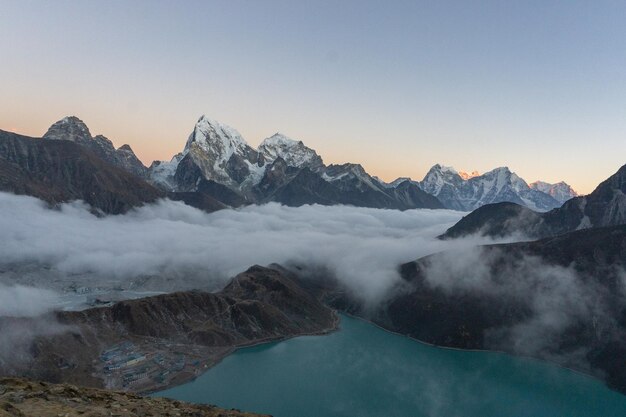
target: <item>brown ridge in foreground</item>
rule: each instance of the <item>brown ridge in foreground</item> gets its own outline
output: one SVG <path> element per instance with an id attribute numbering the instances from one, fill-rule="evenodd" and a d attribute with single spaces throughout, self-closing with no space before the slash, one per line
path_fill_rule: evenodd
<path id="1" fill-rule="evenodd" d="M 243 412 L 236 410 L 226 410 L 210 405 L 201 405 L 191 404 L 169 399 L 144 397 L 124 392 L 108 391 L 91 388 L 85 388 L 67 384 L 54 384 L 39 382 L 18 378 L 0 378 L 0 417 L 56 417 L 61 416 L 68 417 L 85 416 L 89 417 L 112 416 L 126 417 L 169 416 L 192 417 L 253 417 L 262 415 Z"/>

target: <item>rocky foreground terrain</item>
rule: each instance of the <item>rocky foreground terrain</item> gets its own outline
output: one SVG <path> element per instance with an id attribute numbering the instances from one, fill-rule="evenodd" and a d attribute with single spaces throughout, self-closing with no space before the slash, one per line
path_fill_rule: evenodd
<path id="1" fill-rule="evenodd" d="M 261 415 L 242 412 L 235 410 L 226 410 L 208 405 L 195 405 L 167 399 L 143 397 L 127 393 L 87 388 L 64 384 L 59 385 L 16 378 L 1 378 L 0 383 L 0 417 L 75 417 L 79 416 L 92 417 L 146 417 L 150 416 L 187 417 L 252 417 Z"/>

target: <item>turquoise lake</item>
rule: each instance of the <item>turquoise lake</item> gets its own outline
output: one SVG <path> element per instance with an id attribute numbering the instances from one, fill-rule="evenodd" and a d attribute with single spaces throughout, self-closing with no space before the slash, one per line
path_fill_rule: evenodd
<path id="1" fill-rule="evenodd" d="M 153 395 L 200 403 L 210 403 L 226 408 L 238 408 L 246 411 L 272 414 L 277 417 L 363 417 L 370 416 L 401 417 L 442 416 L 485 417 L 522 416 L 527 417 L 626 416 L 626 396 L 610 390 L 600 381 L 544 362 L 497 353 L 460 351 L 431 347 L 401 336 L 386 332 L 368 323 L 344 316 L 341 320 L 341 330 L 326 336 L 308 336 L 239 350 L 194 381 Z"/>

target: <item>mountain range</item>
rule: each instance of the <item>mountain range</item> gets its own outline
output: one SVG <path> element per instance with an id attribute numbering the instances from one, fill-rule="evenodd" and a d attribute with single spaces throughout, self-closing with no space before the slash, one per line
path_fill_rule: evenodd
<path id="1" fill-rule="evenodd" d="M 464 211 L 470 211 L 487 204 L 506 201 L 516 203 L 538 211 L 546 211 L 560 206 L 566 201 L 578 195 L 566 183 L 550 184 L 538 181 L 529 186 L 526 182 L 507 167 L 500 167 L 480 175 L 476 172 L 469 174 L 457 171 L 453 168 L 436 164 L 428 172 L 425 177 L 419 184 L 423 190 L 437 197 L 446 208 Z"/>
<path id="2" fill-rule="evenodd" d="M 481 175 L 477 172 L 467 174 L 438 164 L 432 167 L 421 182 L 403 178 L 387 183 L 367 173 L 361 165 L 351 163 L 325 165 L 321 156 L 302 142 L 277 133 L 263 141 L 256 149 L 249 145 L 237 130 L 202 115 L 196 123 L 182 150 L 169 161 L 154 161 L 150 167 L 145 167 L 127 144 L 116 149 L 111 141 L 102 135 L 93 136 L 84 122 L 71 115 L 53 124 L 43 136 L 46 141 L 70 141 L 88 150 L 109 164 L 128 172 L 151 184 L 173 199 L 178 199 L 201 208 L 212 210 L 227 206 L 235 207 L 247 204 L 262 203 L 273 201 L 292 206 L 307 204 L 342 204 L 367 207 L 399 209 L 424 208 L 444 208 L 469 211 L 487 204 L 504 201 L 518 203 L 534 210 L 545 211 L 555 208 L 577 194 L 566 183 L 549 184 L 538 180 L 530 185 L 506 167 L 498 168 Z"/>

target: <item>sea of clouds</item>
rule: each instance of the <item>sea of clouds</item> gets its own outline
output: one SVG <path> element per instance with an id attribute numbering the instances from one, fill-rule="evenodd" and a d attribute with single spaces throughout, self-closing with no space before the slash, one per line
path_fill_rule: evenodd
<path id="1" fill-rule="evenodd" d="M 295 208 L 272 203 L 233 210 L 223 210 L 209 214 L 178 202 L 165 200 L 133 210 L 125 215 L 98 217 L 91 214 L 87 206 L 79 202 L 64 204 L 53 210 L 36 198 L 0 193 L 0 229 L 3 235 L 0 244 L 0 292 L 3 296 L 18 291 L 16 284 L 60 292 L 79 287 L 115 287 L 164 291 L 193 288 L 219 289 L 233 276 L 255 264 L 266 265 L 274 263 L 324 269 L 350 288 L 356 296 L 366 301 L 375 301 L 399 279 L 398 265 L 432 253 L 455 247 L 487 243 L 485 239 L 471 239 L 460 241 L 442 241 L 435 238 L 460 219 L 464 213 L 447 210 L 410 210 L 404 211 L 335 206 L 312 205 Z M 46 291 L 42 296 L 41 305 L 52 302 L 54 298 Z"/>

